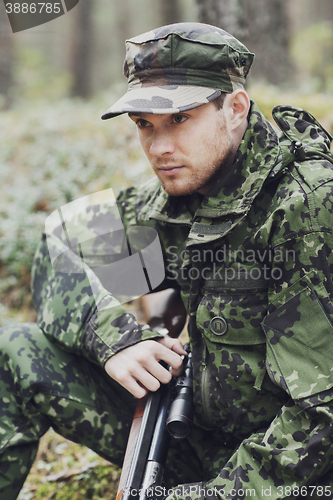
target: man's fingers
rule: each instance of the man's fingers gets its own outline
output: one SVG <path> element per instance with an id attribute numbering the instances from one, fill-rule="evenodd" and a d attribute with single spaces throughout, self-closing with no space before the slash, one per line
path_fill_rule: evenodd
<path id="1" fill-rule="evenodd" d="M 159 379 L 162 383 L 166 383 L 170 380 L 165 378 L 167 372 L 165 368 L 161 367 L 158 361 L 163 361 L 175 369 L 177 369 L 182 366 L 182 361 L 181 354 L 187 354 L 185 350 L 182 347 L 179 341 L 180 349 L 177 345 L 178 353 L 171 349 L 175 342 L 175 339 L 168 339 L 172 342 L 170 343 L 165 337 L 157 342 L 155 341 L 145 341 L 137 345 L 140 350 L 138 349 L 136 356 L 136 360 L 151 373 Z M 162 381 L 160 378 L 162 376 Z"/>
<path id="2" fill-rule="evenodd" d="M 144 367 L 147 371 L 150 374 L 161 383 L 163 384 L 167 384 L 171 380 L 172 376 L 169 370 L 169 369 L 164 366 L 159 362 L 157 360 L 153 360 L 152 362 L 145 366 Z"/>
<path id="3" fill-rule="evenodd" d="M 122 386 L 126 389 L 135 397 L 138 399 L 141 399 L 147 394 L 148 390 L 139 383 L 134 378 L 130 378 L 126 386 L 124 385 Z"/>
<path id="4" fill-rule="evenodd" d="M 187 353 L 184 349 L 179 339 L 173 339 L 167 336 L 158 340 L 158 343 L 163 345 L 169 349 L 170 350 L 180 355 L 187 355 Z"/>
<path id="5" fill-rule="evenodd" d="M 138 380 L 150 391 L 155 391 L 160 387 L 160 383 L 165 384 L 171 381 L 172 376 L 169 370 L 159 362 L 160 359 L 166 362 L 166 364 L 170 364 L 166 358 L 168 358 L 168 353 L 164 352 L 164 347 L 161 353 L 157 349 L 157 353 L 153 356 L 147 354 L 139 358 L 137 364 L 133 367 L 131 371 L 131 375 Z M 179 357 L 178 355 L 175 356 Z"/>
<path id="6" fill-rule="evenodd" d="M 115 380 L 137 398 L 143 397 L 147 391 L 155 391 L 159 388 L 160 383 L 167 384 L 171 379 L 172 375 L 178 375 L 181 370 L 182 362 L 181 354 L 186 353 L 179 342 L 174 339 L 162 339 L 161 343 L 154 340 L 144 341 L 129 347 L 111 357 L 105 364 L 105 369 L 109 376 Z M 171 372 L 162 365 L 159 361 L 163 361 L 171 367 Z"/>
<path id="7" fill-rule="evenodd" d="M 166 347 L 165 355 L 162 359 L 171 366 L 172 370 L 171 371 L 171 376 L 179 376 L 182 371 L 183 360 L 182 360 L 181 356 L 187 355 L 187 353 L 178 339 L 172 339 L 168 337 L 159 340 L 158 343 Z"/>
<path id="8" fill-rule="evenodd" d="M 133 375 L 133 377 L 137 379 L 142 385 L 145 388 L 150 391 L 154 392 L 158 390 L 160 386 L 160 382 L 159 381 L 153 374 L 148 371 L 144 369 L 140 369 L 138 374 Z"/>
<path id="9" fill-rule="evenodd" d="M 134 396 L 139 399 L 145 396 L 148 391 L 156 391 L 160 385 L 157 379 L 151 375 L 137 363 L 132 363 L 130 370 L 119 364 L 117 358 L 112 358 L 105 364 L 105 369 L 109 376 L 112 378 L 127 390 Z"/>

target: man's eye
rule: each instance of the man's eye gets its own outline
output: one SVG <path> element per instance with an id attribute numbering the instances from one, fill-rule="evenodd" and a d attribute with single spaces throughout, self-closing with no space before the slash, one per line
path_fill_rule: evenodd
<path id="1" fill-rule="evenodd" d="M 178 124 L 183 122 L 187 119 L 186 116 L 182 115 L 176 115 L 178 114 L 174 115 L 173 116 L 173 121 Z"/>
<path id="2" fill-rule="evenodd" d="M 136 123 L 139 127 L 140 128 L 146 128 L 149 124 L 149 122 L 148 121 L 143 119 L 139 119 Z"/>

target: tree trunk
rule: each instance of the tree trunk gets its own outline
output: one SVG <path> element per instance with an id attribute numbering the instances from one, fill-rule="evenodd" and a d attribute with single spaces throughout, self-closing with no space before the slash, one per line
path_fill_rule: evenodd
<path id="1" fill-rule="evenodd" d="M 271 0 L 268 2 L 265 0 L 247 0 L 247 18 L 249 22 L 248 35 L 245 44 L 257 55 L 253 75 L 272 84 L 279 85 L 286 83 L 290 75 L 291 65 L 289 54 L 289 25 L 287 11 L 287 0 Z"/>
<path id="2" fill-rule="evenodd" d="M 179 0 L 161 0 L 160 4 L 161 8 L 161 17 L 162 21 L 161 23 L 162 25 L 166 25 L 175 23 L 180 22 L 181 18 L 180 6 L 179 5 Z"/>
<path id="3" fill-rule="evenodd" d="M 289 37 L 289 27 L 287 11 L 287 0 L 232 0 L 197 0 L 199 21 L 218 26 L 229 32 L 245 44 L 250 51 L 256 54 L 255 62 L 251 71 L 251 78 L 260 79 L 276 85 L 285 83 L 288 78 L 291 66 L 288 49 Z"/>
<path id="4" fill-rule="evenodd" d="M 125 57 L 125 40 L 135 35 L 137 33 L 133 33 L 132 27 L 131 10 L 131 3 L 127 0 L 121 0 L 120 4 L 117 8 L 117 45 L 114 47 L 117 47 L 117 66 L 121 67 Z"/>
<path id="5" fill-rule="evenodd" d="M 332 0 L 317 0 L 311 3 L 308 8 L 309 24 L 313 23 L 317 21 L 323 21 L 323 20 L 333 22 L 333 4 Z"/>
<path id="6" fill-rule="evenodd" d="M 92 49 L 93 39 L 92 16 L 92 12 L 93 0 L 84 0 L 78 4 L 78 5 L 73 12 L 75 15 L 72 43 L 72 56 L 71 65 L 73 81 L 71 91 L 71 97 L 77 97 L 88 98 L 92 92 Z"/>
<path id="7" fill-rule="evenodd" d="M 4 103 L 0 101 L 0 105 L 4 105 L 5 109 L 9 107 L 11 103 L 11 90 L 13 83 L 13 61 L 14 57 L 13 44 L 13 35 L 8 18 L 5 11 L 5 6 L 3 2 L 0 2 L 0 94 Z"/>
<path id="8" fill-rule="evenodd" d="M 221 28 L 229 32 L 234 36 L 242 41 L 246 35 L 246 21 L 244 20 L 246 7 L 246 0 L 197 0 L 199 22 L 210 24 Z"/>

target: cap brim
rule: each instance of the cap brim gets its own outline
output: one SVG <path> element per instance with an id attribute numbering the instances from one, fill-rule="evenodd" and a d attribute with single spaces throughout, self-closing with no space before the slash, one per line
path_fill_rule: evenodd
<path id="1" fill-rule="evenodd" d="M 205 104 L 215 99 L 221 94 L 221 90 L 212 89 L 204 87 L 179 85 L 181 86 L 171 86 L 153 87 L 141 87 L 130 90 L 112 106 L 108 110 L 102 114 L 101 118 L 105 120 L 119 115 L 125 113 L 140 113 L 169 114 L 183 112 Z"/>

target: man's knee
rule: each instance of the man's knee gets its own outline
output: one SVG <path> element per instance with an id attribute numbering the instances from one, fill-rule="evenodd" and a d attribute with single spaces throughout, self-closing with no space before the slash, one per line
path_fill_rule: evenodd
<path id="1" fill-rule="evenodd" d="M 16 383 L 22 378 L 26 378 L 24 371 L 31 371 L 31 365 L 33 361 L 42 355 L 40 344 L 37 337 L 42 337 L 43 333 L 35 323 L 23 323 L 4 327 L 0 329 L 0 371 L 2 383 L 7 380 L 10 373 Z"/>
<path id="2" fill-rule="evenodd" d="M 0 370 L 1 380 L 14 383 L 16 392 L 20 392 L 21 396 L 25 399 L 40 391 L 48 393 L 65 395 L 71 392 L 70 383 L 81 383 L 83 369 L 77 356 L 64 351 L 47 339 L 42 330 L 34 323 L 24 323 L 16 325 L 0 328 Z"/>
<path id="3" fill-rule="evenodd" d="M 7 355 L 12 357 L 23 351 L 24 349 L 29 348 L 37 344 L 39 336 L 41 339 L 44 335 L 42 331 L 36 323 L 23 323 L 19 324 L 15 324 L 0 328 L 0 351 L 2 355 Z"/>

